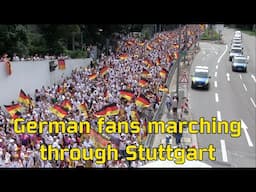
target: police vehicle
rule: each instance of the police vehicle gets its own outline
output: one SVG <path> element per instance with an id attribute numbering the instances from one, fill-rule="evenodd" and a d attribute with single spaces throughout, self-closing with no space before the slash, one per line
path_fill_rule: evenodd
<path id="1" fill-rule="evenodd" d="M 210 85 L 209 82 L 209 78 L 212 78 L 209 76 L 208 67 L 206 66 L 196 66 L 195 69 L 194 74 L 192 76 L 191 88 L 193 89 L 196 88 L 201 88 L 206 89 L 208 90 Z"/>

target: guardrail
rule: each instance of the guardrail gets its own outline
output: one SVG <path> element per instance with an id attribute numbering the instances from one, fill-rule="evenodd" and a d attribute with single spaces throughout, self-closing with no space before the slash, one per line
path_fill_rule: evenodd
<path id="1" fill-rule="evenodd" d="M 162 96 L 161 102 L 158 109 L 153 118 L 152 121 L 159 121 L 162 115 L 165 104 L 166 96 L 168 94 L 164 93 L 163 98 Z M 177 62 L 175 62 L 169 69 L 169 73 L 167 79 L 167 85 L 169 86 L 174 75 L 174 73 L 177 67 Z M 147 138 L 144 145 L 146 146 L 144 147 L 152 147 L 155 136 L 155 134 L 148 134 Z"/>
<path id="2" fill-rule="evenodd" d="M 167 94 L 165 92 L 163 97 L 162 97 L 160 105 L 152 120 L 153 121 L 159 121 L 162 115 L 165 103 L 166 97 Z M 177 67 L 177 59 L 174 64 L 169 68 L 169 72 L 167 80 L 167 85 L 169 86 L 171 82 L 174 75 L 174 73 Z M 144 145 L 146 146 L 144 147 L 152 147 L 155 136 L 155 134 L 148 134 L 147 138 Z M 198 46 L 193 45 L 193 46 L 189 47 L 191 48 L 187 51 L 187 55 L 190 52 L 192 52 L 192 59 L 190 64 L 190 66 L 193 60 L 195 55 L 200 49 Z"/>

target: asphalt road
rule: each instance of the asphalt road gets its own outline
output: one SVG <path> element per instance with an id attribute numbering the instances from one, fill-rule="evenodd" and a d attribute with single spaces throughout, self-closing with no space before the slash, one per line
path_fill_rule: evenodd
<path id="1" fill-rule="evenodd" d="M 191 73 L 196 65 L 208 65 L 211 78 L 210 81 L 210 88 L 208 91 L 191 89 L 189 84 L 188 96 L 193 119 L 198 120 L 200 116 L 210 121 L 212 117 L 217 117 L 217 120 L 228 120 L 226 121 L 238 120 L 242 122 L 241 137 L 237 138 L 231 138 L 229 134 L 199 135 L 197 138 L 199 147 L 206 147 L 210 144 L 214 144 L 216 148 L 216 161 L 212 162 L 208 160 L 204 161 L 214 167 L 256 167 L 256 151 L 255 146 L 256 126 L 256 65 L 256 38 L 245 34 L 243 34 L 243 38 L 244 54 L 249 56 L 250 58 L 247 70 L 248 73 L 232 72 L 231 67 L 231 63 L 228 59 L 229 46 L 234 33 L 233 29 L 224 28 L 222 33 L 225 45 L 208 42 L 200 42 L 201 51 L 196 55 L 191 68 Z"/>

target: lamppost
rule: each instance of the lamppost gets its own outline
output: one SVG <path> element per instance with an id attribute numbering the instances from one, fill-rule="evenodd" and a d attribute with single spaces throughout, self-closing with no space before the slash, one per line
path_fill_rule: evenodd
<path id="1" fill-rule="evenodd" d="M 181 30 L 182 32 L 181 23 L 179 26 L 179 49 L 178 54 L 177 69 L 177 73 L 176 88 L 176 92 L 178 100 L 177 101 L 177 105 L 178 107 L 179 99 L 179 78 L 180 64 L 181 54 L 180 56 L 181 50 Z"/>

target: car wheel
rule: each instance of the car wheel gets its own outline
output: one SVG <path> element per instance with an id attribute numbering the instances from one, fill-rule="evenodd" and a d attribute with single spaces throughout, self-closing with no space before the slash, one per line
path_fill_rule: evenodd
<path id="1" fill-rule="evenodd" d="M 193 90 L 194 86 L 193 83 L 191 83 L 191 87 Z"/>
<path id="2" fill-rule="evenodd" d="M 245 68 L 244 70 L 245 74 L 247 72 L 247 68 Z"/>

